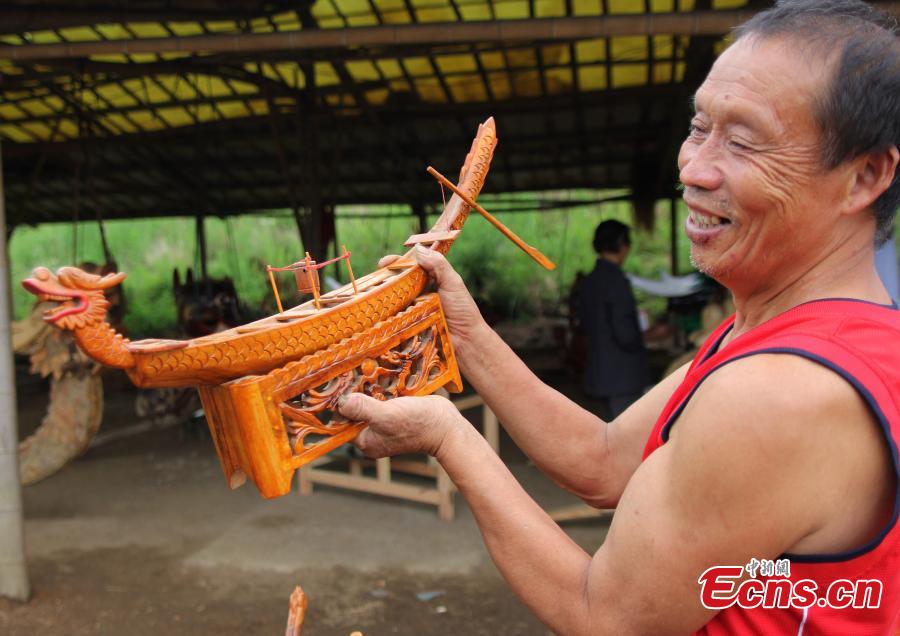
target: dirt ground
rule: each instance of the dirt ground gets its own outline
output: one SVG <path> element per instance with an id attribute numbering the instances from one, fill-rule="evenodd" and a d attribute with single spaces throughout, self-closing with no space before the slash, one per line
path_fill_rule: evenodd
<path id="1" fill-rule="evenodd" d="M 487 555 L 466 503 L 457 496 L 457 518 L 449 523 L 440 521 L 433 507 L 323 487 L 307 498 L 294 493 L 276 500 L 263 500 L 251 484 L 232 492 L 226 486 L 211 441 L 205 433 L 178 427 L 144 434 L 93 449 L 54 476 L 23 491 L 28 562 L 33 598 L 23 604 L 0 599 L 0 634 L 148 634 L 278 634 L 284 631 L 290 593 L 300 583 L 310 602 L 304 633 L 314 636 L 363 634 L 458 634 L 525 635 L 548 633 L 509 592 Z M 575 502 L 532 467 L 504 436 L 501 454 L 528 491 L 548 510 Z M 33 429 L 46 408 L 45 385 L 22 376 L 18 398 L 22 435 Z M 107 403 L 102 430 L 114 430 L 133 422 L 134 391 L 107 387 Z M 571 536 L 588 550 L 596 549 L 605 537 L 606 522 L 596 520 L 565 526 Z"/>

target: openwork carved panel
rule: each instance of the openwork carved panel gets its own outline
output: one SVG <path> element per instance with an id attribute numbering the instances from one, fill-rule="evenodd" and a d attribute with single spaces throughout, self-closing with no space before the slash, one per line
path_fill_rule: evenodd
<path id="1" fill-rule="evenodd" d="M 461 381 L 438 297 L 432 293 L 421 297 L 406 310 L 342 341 L 262 376 L 247 377 L 216 387 L 201 387 L 200 392 L 220 458 L 230 484 L 235 487 L 250 477 L 267 498 L 288 493 L 294 470 L 354 438 L 364 425 L 347 421 L 335 413 L 338 397 L 349 392 L 362 392 L 379 399 L 428 394 L 443 386 L 455 391 L 461 390 Z"/>
<path id="2" fill-rule="evenodd" d="M 408 395 L 416 395 L 430 382 L 446 373 L 448 364 L 439 345 L 439 335 L 437 326 L 433 325 L 402 342 L 398 346 L 372 358 L 366 358 L 357 366 L 340 374 L 319 387 L 309 389 L 292 399 L 278 404 L 284 416 L 294 455 L 301 455 L 315 448 L 315 442 L 310 442 L 310 437 L 322 436 L 326 438 L 348 431 L 357 425 L 333 412 L 338 398 L 346 393 L 359 392 L 381 400 Z"/>

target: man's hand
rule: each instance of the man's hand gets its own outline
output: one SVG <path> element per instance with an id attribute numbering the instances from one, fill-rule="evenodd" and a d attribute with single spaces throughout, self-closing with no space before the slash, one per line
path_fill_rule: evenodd
<path id="1" fill-rule="evenodd" d="M 478 308 L 460 276 L 452 267 L 443 255 L 435 251 L 416 246 L 412 251 L 412 256 L 436 284 L 446 320 L 455 348 L 462 348 L 472 340 L 473 334 L 485 324 Z M 400 257 L 394 255 L 383 257 L 379 262 L 379 267 L 384 267 Z"/>
<path id="2" fill-rule="evenodd" d="M 396 398 L 388 401 L 381 401 L 359 393 L 354 393 L 342 398 L 338 405 L 338 411 L 346 418 L 368 424 L 353 443 L 369 457 L 376 458 L 409 453 L 425 453 L 437 457 L 445 440 L 454 429 L 459 429 L 464 421 L 455 407 L 447 399 L 437 396 Z"/>

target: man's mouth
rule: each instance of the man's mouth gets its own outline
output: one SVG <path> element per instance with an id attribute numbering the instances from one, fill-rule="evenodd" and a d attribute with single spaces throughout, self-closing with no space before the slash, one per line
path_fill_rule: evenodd
<path id="1" fill-rule="evenodd" d="M 689 219 L 693 225 L 700 229 L 710 229 L 729 224 L 732 222 L 729 219 L 709 214 L 691 209 L 689 213 Z"/>

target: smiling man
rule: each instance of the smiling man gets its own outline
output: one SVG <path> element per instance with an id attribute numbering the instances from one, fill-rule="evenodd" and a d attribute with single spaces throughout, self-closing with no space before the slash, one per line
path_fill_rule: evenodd
<path id="1" fill-rule="evenodd" d="M 897 446 L 900 441 L 900 315 L 874 269 L 874 247 L 889 234 L 900 197 L 897 173 L 900 139 L 900 50 L 896 24 L 857 0 L 785 0 L 742 26 L 695 96 L 696 112 L 678 158 L 694 264 L 732 290 L 737 313 L 712 334 L 693 362 L 662 382 L 610 424 L 600 421 L 539 381 L 484 322 L 456 272 L 436 253 L 420 252 L 417 257 L 437 283 L 462 370 L 522 449 L 552 478 L 593 505 L 618 507 L 605 542 L 594 556 L 584 552 L 533 502 L 479 435 L 441 398 L 403 398 L 383 403 L 355 394 L 341 405 L 343 415 L 371 423 L 357 443 L 371 457 L 418 451 L 434 453 L 467 498 L 493 559 L 517 595 L 553 630 L 562 634 L 791 634 L 810 633 L 896 634 L 900 628 L 900 544 Z"/>

